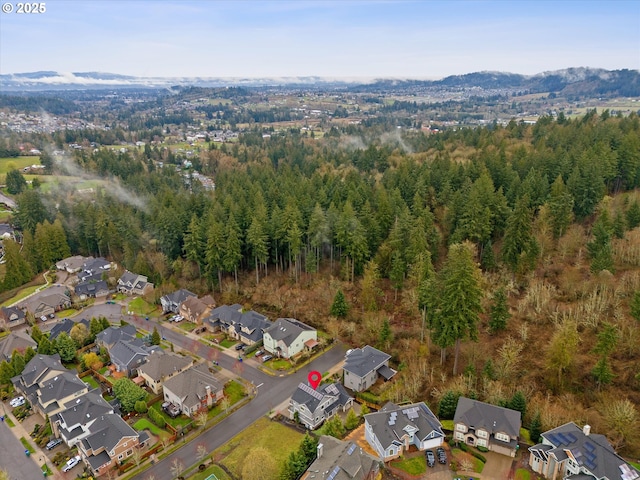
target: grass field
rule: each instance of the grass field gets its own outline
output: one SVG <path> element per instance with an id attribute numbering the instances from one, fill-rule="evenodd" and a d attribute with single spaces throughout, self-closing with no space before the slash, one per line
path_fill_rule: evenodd
<path id="1" fill-rule="evenodd" d="M 408 473 L 417 476 L 426 473 L 426 461 L 424 455 L 419 455 L 411 458 L 406 458 L 402 457 L 400 460 L 391 462 L 392 466 Z"/>
<path id="2" fill-rule="evenodd" d="M 175 428 L 182 427 L 192 422 L 192 419 L 184 415 L 180 415 L 176 418 L 172 418 L 163 411 L 161 407 L 161 402 L 158 402 L 148 407 L 157 411 L 162 415 L 166 422 Z"/>
<path id="3" fill-rule="evenodd" d="M 268 365 L 271 369 L 276 370 L 287 370 L 292 368 L 291 364 L 288 360 L 280 358 L 275 358 L 269 361 L 268 360 Z"/>
<path id="4" fill-rule="evenodd" d="M 277 422 L 273 422 L 265 418 L 261 418 L 214 452 L 215 458 L 222 458 L 219 462 L 231 471 L 234 476 L 240 478 L 244 461 L 248 453 L 255 447 L 262 447 L 268 450 L 278 465 L 283 465 L 291 452 L 297 451 L 304 435 Z"/>
<path id="5" fill-rule="evenodd" d="M 7 306 L 11 304 L 19 301 L 26 297 L 32 293 L 35 292 L 36 289 L 40 287 L 40 285 L 36 285 L 34 286 L 26 287 L 13 297 L 2 303 L 0 306 Z"/>
<path id="6" fill-rule="evenodd" d="M 129 311 L 132 311 L 135 315 L 147 316 L 155 312 L 158 308 L 156 305 L 150 304 L 140 297 L 138 297 L 130 302 L 127 307 Z"/>
<path id="7" fill-rule="evenodd" d="M 40 164 L 40 156 L 21 156 L 17 157 L 0 157 L 0 174 L 6 174 L 9 170 L 17 168 L 21 170 L 25 167 L 30 166 L 34 164 Z"/>
<path id="8" fill-rule="evenodd" d="M 237 381 L 234 380 L 227 383 L 224 388 L 224 395 L 228 398 L 229 402 L 229 407 L 231 407 L 238 402 L 244 397 L 245 393 L 244 387 Z M 222 407 L 219 403 L 209 411 L 208 416 L 209 419 L 213 418 L 222 412 Z"/>
<path id="9" fill-rule="evenodd" d="M 147 429 L 153 434 L 160 437 L 166 437 L 171 435 L 168 432 L 160 428 L 144 417 L 133 424 L 133 428 L 138 431 L 141 431 Z"/>
<path id="10" fill-rule="evenodd" d="M 92 389 L 99 388 L 99 385 L 97 381 L 90 375 L 89 375 L 81 379 L 83 382 L 88 384 Z"/>
<path id="11" fill-rule="evenodd" d="M 225 348 L 229 348 L 237 343 L 239 343 L 234 339 L 225 339 L 220 342 L 220 345 Z"/>
<path id="12" fill-rule="evenodd" d="M 517 469 L 515 475 L 515 480 L 530 480 L 531 476 L 529 471 L 524 469 Z"/>

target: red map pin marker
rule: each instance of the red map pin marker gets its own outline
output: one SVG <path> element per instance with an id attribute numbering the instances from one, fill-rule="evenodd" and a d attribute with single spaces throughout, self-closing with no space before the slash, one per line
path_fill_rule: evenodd
<path id="1" fill-rule="evenodd" d="M 308 380 L 313 389 L 316 390 L 321 381 L 322 377 L 321 373 L 317 371 L 311 371 L 308 375 Z"/>

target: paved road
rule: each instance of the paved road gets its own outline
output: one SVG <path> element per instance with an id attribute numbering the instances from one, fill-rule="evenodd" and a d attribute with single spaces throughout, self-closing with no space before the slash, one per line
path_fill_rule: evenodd
<path id="1" fill-rule="evenodd" d="M 0 449 L 0 466 L 9 472 L 9 476 L 10 480 L 26 480 L 39 479 L 43 478 L 43 473 L 40 467 L 36 463 L 33 458 L 26 458 L 24 447 L 11 431 L 10 427 L 4 422 L 0 422 L 0 445 L 3 445 Z"/>
<path id="2" fill-rule="evenodd" d="M 140 479 L 170 480 L 174 477 L 171 472 L 171 467 L 174 461 L 178 461 L 187 467 L 197 462 L 197 445 L 204 445 L 209 453 L 225 443 L 242 430 L 246 429 L 254 422 L 287 399 L 293 392 L 299 383 L 307 380 L 308 373 L 312 370 L 324 372 L 345 358 L 345 349 L 343 345 L 338 344 L 317 359 L 294 374 L 282 377 L 272 377 L 253 367 L 249 362 L 245 363 L 241 376 L 257 385 L 263 384 L 258 388 L 258 394 L 250 403 L 232 414 L 220 423 L 181 448 L 144 472 L 133 478 Z M 223 354 L 219 358 L 219 364 L 225 368 L 233 368 L 236 363 L 233 358 Z M 181 335 L 171 331 L 164 334 L 178 345 L 179 339 L 170 334 Z M 186 341 L 184 345 L 188 346 L 189 339 L 181 337 Z"/>

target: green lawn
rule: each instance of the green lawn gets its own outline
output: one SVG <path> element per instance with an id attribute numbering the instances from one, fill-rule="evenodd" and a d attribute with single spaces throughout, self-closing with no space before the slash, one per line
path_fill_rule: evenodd
<path id="1" fill-rule="evenodd" d="M 4 157 L 0 158 L 0 174 L 6 174 L 9 170 L 13 169 L 17 169 L 21 170 L 25 167 L 35 164 L 40 165 L 40 156 L 20 156 L 18 157 Z"/>
<path id="2" fill-rule="evenodd" d="M 440 420 L 440 421 L 442 425 L 443 429 L 452 431 L 454 428 L 454 424 L 453 420 Z"/>
<path id="3" fill-rule="evenodd" d="M 157 305 L 150 304 L 140 297 L 139 297 L 129 302 L 127 309 L 137 315 L 148 316 L 158 309 Z"/>
<path id="4" fill-rule="evenodd" d="M 452 455 L 458 460 L 458 464 L 460 464 L 460 461 L 464 458 L 468 459 L 473 463 L 474 467 L 473 472 L 481 473 L 484 467 L 484 463 L 479 459 L 475 457 L 469 453 L 464 452 L 457 448 L 452 448 Z"/>
<path id="5" fill-rule="evenodd" d="M 12 212 L 7 210 L 3 210 L 1 211 L 0 212 L 0 220 L 1 222 L 5 222 L 9 219 L 12 214 Z"/>
<path id="6" fill-rule="evenodd" d="M 63 310 L 57 313 L 58 318 L 65 318 L 70 317 L 78 313 L 78 310 L 72 309 L 65 309 L 67 310 Z"/>
<path id="7" fill-rule="evenodd" d="M 186 425 L 192 422 L 192 419 L 184 415 L 180 415 L 176 418 L 172 418 L 163 411 L 161 407 L 161 402 L 158 402 L 148 407 L 155 410 L 159 412 L 163 417 L 168 424 L 177 429 Z"/>
<path id="8" fill-rule="evenodd" d="M 525 469 L 517 469 L 515 475 L 515 480 L 530 480 L 531 476 L 529 471 Z"/>
<path id="9" fill-rule="evenodd" d="M 182 330 L 189 332 L 195 329 L 197 325 L 189 321 L 184 320 L 178 323 L 178 327 Z"/>
<path id="10" fill-rule="evenodd" d="M 224 393 L 227 397 L 229 401 L 229 407 L 231 407 L 242 399 L 245 395 L 245 391 L 243 385 L 236 381 L 232 380 L 225 385 L 224 389 Z M 219 414 L 223 412 L 220 402 L 210 410 L 208 414 L 209 419 L 213 418 Z"/>
<path id="11" fill-rule="evenodd" d="M 95 378 L 91 375 L 85 376 L 87 377 L 82 378 L 82 381 L 88 384 L 92 389 L 99 388 L 99 385 Z"/>
<path id="12" fill-rule="evenodd" d="M 114 295 L 113 300 L 117 302 L 124 300 L 128 298 L 126 294 L 122 293 L 118 293 Z"/>
<path id="13" fill-rule="evenodd" d="M 240 478 L 243 464 L 248 453 L 255 447 L 262 447 L 269 451 L 272 457 L 278 465 L 282 465 L 291 453 L 297 451 L 304 435 L 277 422 L 273 422 L 266 418 L 261 418 L 214 452 L 215 456 L 219 455 L 223 457 L 220 463 L 230 470 L 235 477 Z"/>
<path id="14" fill-rule="evenodd" d="M 35 453 L 35 450 L 33 446 L 23 437 L 21 437 L 20 440 L 21 444 L 22 443 L 26 450 L 28 450 L 31 454 Z"/>
<path id="15" fill-rule="evenodd" d="M 21 290 L 20 292 L 10 299 L 2 303 L 0 306 L 7 306 L 11 304 L 15 303 L 21 300 L 34 292 L 42 285 L 35 285 L 33 286 L 27 287 Z"/>
<path id="16" fill-rule="evenodd" d="M 5 416 L 5 421 L 10 428 L 15 427 L 15 425 L 14 423 L 9 416 Z"/>
<path id="17" fill-rule="evenodd" d="M 133 424 L 133 428 L 138 431 L 141 431 L 147 429 L 153 434 L 160 437 L 164 437 L 169 436 L 169 433 L 163 429 L 160 428 L 154 424 L 146 418 L 142 418 Z"/>
<path id="18" fill-rule="evenodd" d="M 220 342 L 220 345 L 225 348 L 229 348 L 237 343 L 239 343 L 234 339 L 225 339 Z"/>
<path id="19" fill-rule="evenodd" d="M 204 480 L 208 478 L 212 473 L 220 480 L 231 480 L 229 476 L 217 465 L 212 465 L 205 470 L 201 472 L 197 472 L 197 473 L 191 476 L 187 477 L 188 480 Z"/>
<path id="20" fill-rule="evenodd" d="M 520 428 L 519 434 L 520 438 L 520 440 L 526 442 L 527 444 L 531 444 L 532 443 L 531 441 L 530 434 L 529 430 L 524 428 Z"/>
<path id="21" fill-rule="evenodd" d="M 390 464 L 394 467 L 416 476 L 426 473 L 426 461 L 424 455 L 418 455 L 411 458 L 400 457 L 402 458 L 398 461 L 394 461 Z"/>
<path id="22" fill-rule="evenodd" d="M 267 362 L 269 367 L 272 369 L 277 370 L 287 370 L 292 368 L 292 366 L 290 362 L 286 359 L 279 358 L 275 358 Z"/>

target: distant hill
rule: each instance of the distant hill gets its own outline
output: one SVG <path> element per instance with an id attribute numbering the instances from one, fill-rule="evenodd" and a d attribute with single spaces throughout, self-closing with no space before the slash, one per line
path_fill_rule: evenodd
<path id="1" fill-rule="evenodd" d="M 165 88 L 173 86 L 190 86 L 213 87 L 236 86 L 256 87 L 267 86 L 288 86 L 292 88 L 333 87 L 359 92 L 397 91 L 421 89 L 478 89 L 478 95 L 487 95 L 500 90 L 531 93 L 553 92 L 558 94 L 580 96 L 640 96 L 640 72 L 633 70 L 609 70 L 581 67 L 556 71 L 546 72 L 531 76 L 501 72 L 480 72 L 451 76 L 438 80 L 382 79 L 364 83 L 361 79 L 335 79 L 320 77 L 240 78 L 192 77 L 138 77 L 99 72 L 79 72 L 65 73 L 46 71 L 0 75 L 0 89 L 4 91 L 29 91 L 110 88 Z"/>

